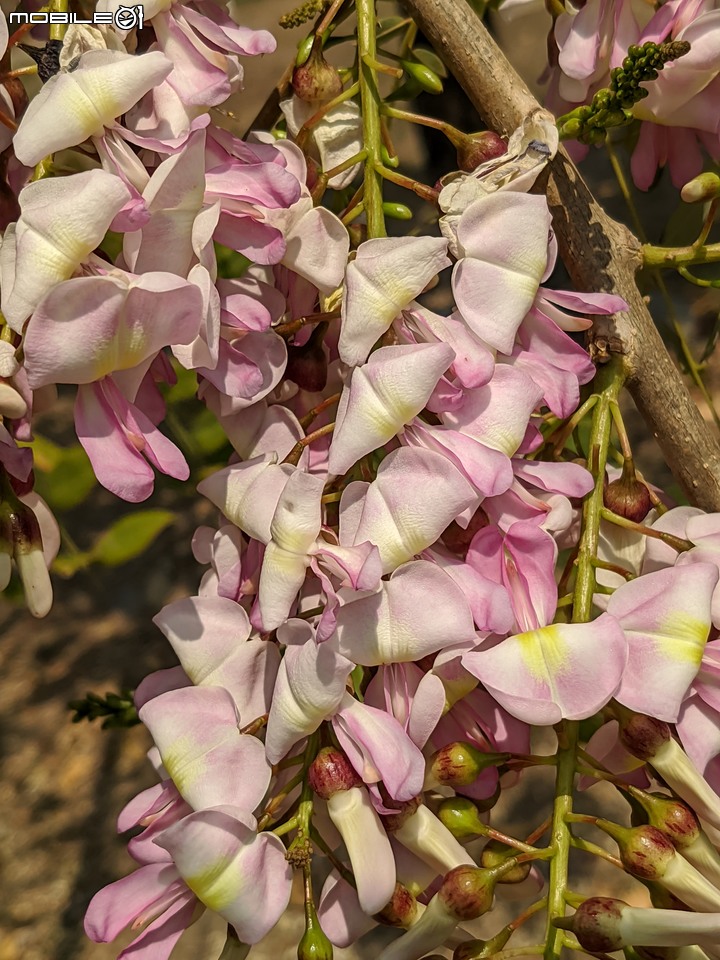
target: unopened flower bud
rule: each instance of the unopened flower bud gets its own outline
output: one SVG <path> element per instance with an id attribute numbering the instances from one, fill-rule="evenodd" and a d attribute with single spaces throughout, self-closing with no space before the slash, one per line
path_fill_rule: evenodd
<path id="1" fill-rule="evenodd" d="M 481 916 L 491 908 L 494 896 L 495 888 L 503 867 L 483 868 L 465 865 L 456 868 L 445 875 L 438 896 L 450 914 L 454 916 L 458 922 L 474 920 Z"/>
<path id="2" fill-rule="evenodd" d="M 685 803 L 666 796 L 650 794 L 630 786 L 629 791 L 634 800 L 642 807 L 646 814 L 650 824 L 658 829 L 672 842 L 676 849 L 683 850 L 699 838 L 701 831 L 699 821 L 693 812 Z"/>
<path id="3" fill-rule="evenodd" d="M 702 911 L 720 911 L 720 891 L 680 854 L 676 852 L 671 842 L 655 827 L 648 825 L 632 828 L 625 828 L 606 820 L 598 819 L 595 824 L 615 839 L 618 845 L 622 862 L 628 872 L 641 879 L 658 882 L 690 908 Z"/>
<path id="4" fill-rule="evenodd" d="M 699 175 L 684 185 L 681 191 L 681 197 L 684 202 L 689 203 L 703 203 L 720 197 L 720 178 L 716 173 L 707 172 Z"/>
<path id="5" fill-rule="evenodd" d="M 422 803 L 413 810 L 408 804 L 408 814 L 400 818 L 396 824 L 389 823 L 391 817 L 383 817 L 386 828 L 392 832 L 396 840 L 418 857 L 421 861 L 434 869 L 437 874 L 443 875 L 455 867 L 464 864 L 470 864 L 474 862 L 465 849 L 432 811 Z"/>
<path id="6" fill-rule="evenodd" d="M 391 219 L 406 221 L 412 219 L 413 214 L 411 209 L 405 204 L 394 202 L 384 202 L 382 205 L 383 215 Z"/>
<path id="7" fill-rule="evenodd" d="M 632 755 L 642 760 L 651 761 L 656 754 L 671 738 L 671 733 L 669 725 L 663 721 L 618 707 L 619 737 L 622 744 Z"/>
<path id="8" fill-rule="evenodd" d="M 481 867 L 494 867 L 502 864 L 516 855 L 517 851 L 495 840 L 490 840 L 483 849 L 480 860 Z M 531 869 L 531 862 L 517 863 L 514 867 L 500 877 L 499 882 L 506 884 L 515 884 L 520 883 L 528 877 Z"/>
<path id="9" fill-rule="evenodd" d="M 348 790 L 360 784 L 361 780 L 345 755 L 340 750 L 333 747 L 324 747 L 318 754 L 308 770 L 308 782 L 313 791 L 322 799 L 327 801 L 337 793 Z"/>
<path id="10" fill-rule="evenodd" d="M 386 906 L 374 917 L 379 922 L 391 926 L 406 929 L 413 925 L 417 919 L 421 911 L 417 900 L 407 887 L 398 882 L 392 897 Z"/>
<path id="11" fill-rule="evenodd" d="M 500 136 L 493 131 L 484 131 L 482 132 L 456 138 L 452 141 L 457 150 L 458 168 L 466 172 L 472 172 L 481 164 L 504 155 L 507 151 L 507 144 Z"/>
<path id="12" fill-rule="evenodd" d="M 624 901 L 605 897 L 594 897 L 583 902 L 573 916 L 571 928 L 583 949 L 593 952 L 613 952 L 621 949 L 626 945 L 620 931 L 620 924 L 623 912 L 628 906 Z"/>
<path id="13" fill-rule="evenodd" d="M 320 38 L 316 38 L 306 61 L 294 69 L 292 80 L 293 92 L 302 100 L 306 102 L 326 102 L 335 98 L 342 92 L 342 81 L 336 68 L 326 61 L 322 52 L 322 42 Z"/>
<path id="14" fill-rule="evenodd" d="M 696 814 L 720 830 L 720 798 L 710 786 L 676 740 L 672 739 L 669 724 L 631 711 L 617 705 L 615 709 L 620 725 L 620 740 L 627 750 L 635 756 L 648 762 L 675 793 L 687 802 Z"/>
<path id="15" fill-rule="evenodd" d="M 604 505 L 613 512 L 629 520 L 639 523 L 645 518 L 652 507 L 652 504 L 647 486 L 637 479 L 631 458 L 626 458 L 624 462 L 621 476 L 605 486 L 603 494 Z"/>
<path id="16" fill-rule="evenodd" d="M 504 947 L 512 934 L 514 927 L 506 926 L 499 931 L 495 936 L 487 940 L 476 939 L 460 944 L 453 953 L 453 960 L 489 960 Z"/>
<path id="17" fill-rule="evenodd" d="M 459 741 L 448 744 L 436 752 L 429 761 L 426 779 L 426 788 L 438 785 L 457 787 L 471 785 L 485 769 L 508 760 L 510 754 L 484 753 L 465 741 Z"/>
<path id="18" fill-rule="evenodd" d="M 401 60 L 400 65 L 408 76 L 413 80 L 424 90 L 433 94 L 439 94 L 443 92 L 443 86 L 442 81 L 438 74 L 424 64 L 416 61 Z"/>
<path id="19" fill-rule="evenodd" d="M 637 908 L 617 899 L 599 897 L 586 900 L 571 918 L 558 922 L 554 925 L 571 929 L 584 949 L 594 953 L 613 952 L 628 946 L 669 948 L 696 945 L 715 946 L 720 935 L 720 914 L 698 913 L 682 910 Z M 652 952 L 652 957 L 665 955 Z"/>
<path id="20" fill-rule="evenodd" d="M 28 609 L 33 616 L 41 618 L 47 615 L 52 606 L 53 592 L 43 552 L 42 538 L 38 521 L 33 511 L 23 503 L 17 500 L 13 503 L 6 502 L 3 506 L 5 515 L 9 520 L 12 532 L 13 554 L 16 566 L 22 582 Z"/>
<path id="21" fill-rule="evenodd" d="M 470 840 L 481 834 L 483 827 L 475 801 L 461 796 L 456 796 L 443 801 L 438 809 L 438 817 L 446 828 L 459 840 Z"/>
<path id="22" fill-rule="evenodd" d="M 665 874 L 668 864 L 676 855 L 673 845 L 658 829 L 650 825 L 644 825 L 632 828 L 627 828 L 603 819 L 597 819 L 596 825 L 610 835 L 618 845 L 621 859 L 628 872 L 641 879 L 660 880 Z"/>

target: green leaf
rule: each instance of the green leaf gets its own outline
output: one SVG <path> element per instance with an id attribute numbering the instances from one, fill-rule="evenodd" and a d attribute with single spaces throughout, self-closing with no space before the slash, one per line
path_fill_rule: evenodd
<path id="1" fill-rule="evenodd" d="M 33 448 L 36 471 L 36 489 L 54 511 L 60 512 L 69 510 L 81 504 L 97 483 L 89 458 L 80 444 L 74 444 L 68 447 L 61 447 L 46 438 L 36 435 Z"/>
<path id="2" fill-rule="evenodd" d="M 113 523 L 100 538 L 90 552 L 91 559 L 109 566 L 119 566 L 136 557 L 146 550 L 161 532 L 175 521 L 175 514 L 171 511 L 152 509 L 133 513 Z"/>
<path id="3" fill-rule="evenodd" d="M 199 454 L 214 454 L 228 444 L 227 435 L 213 413 L 206 407 L 197 412 L 192 422 L 188 426 L 195 448 Z"/>

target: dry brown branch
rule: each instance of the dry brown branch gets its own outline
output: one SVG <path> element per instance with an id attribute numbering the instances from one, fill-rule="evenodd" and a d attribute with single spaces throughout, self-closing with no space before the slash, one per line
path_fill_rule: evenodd
<path id="1" fill-rule="evenodd" d="M 671 469 L 692 502 L 709 511 L 720 511 L 720 445 L 700 414 L 665 347 L 634 278 L 642 263 L 641 244 L 627 228 L 611 219 L 598 204 L 565 151 L 561 150 L 551 166 L 547 190 L 560 252 L 574 283 L 580 290 L 615 292 L 626 299 L 630 311 L 595 321 L 589 345 L 595 363 L 602 363 L 615 353 L 623 356 L 630 393 L 660 446 Z M 538 103 L 465 0 L 404 0 L 404 5 L 464 89 L 474 106 L 490 127 L 507 136 Z"/>

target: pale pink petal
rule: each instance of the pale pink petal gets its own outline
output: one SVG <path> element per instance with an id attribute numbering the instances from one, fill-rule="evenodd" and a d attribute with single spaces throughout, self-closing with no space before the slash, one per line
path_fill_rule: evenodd
<path id="1" fill-rule="evenodd" d="M 622 630 L 613 617 L 605 614 L 589 624 L 557 624 L 507 638 L 491 648 L 465 653 L 462 664 L 484 684 L 486 688 L 510 714 L 528 723 L 545 725 L 555 723 L 562 719 L 582 719 L 593 715 L 614 695 L 621 681 L 627 658 L 627 644 Z M 602 660 L 597 657 L 598 648 L 603 650 Z"/>
<path id="2" fill-rule="evenodd" d="M 425 761 L 419 750 L 408 737 L 396 719 L 384 712 L 366 705 L 345 694 L 340 708 L 332 719 L 333 727 L 340 743 L 354 767 L 365 783 L 372 784 L 382 780 L 392 798 L 401 801 L 410 800 L 421 792 L 425 773 Z"/>
<path id="3" fill-rule="evenodd" d="M 343 299 L 341 329 L 338 347 L 342 361 L 351 365 L 357 365 L 365 361 L 374 343 L 390 326 L 392 322 L 407 305 L 418 296 L 437 273 L 450 264 L 446 252 L 448 243 L 443 239 L 427 237 L 395 237 L 369 240 L 360 246 L 355 260 L 350 263 L 347 269 Z"/>
<path id="4" fill-rule="evenodd" d="M 465 210 L 458 224 L 458 240 L 465 256 L 457 265 L 453 274 L 453 291 L 460 314 L 476 335 L 491 346 L 506 354 L 511 352 L 517 329 L 532 305 L 547 263 L 547 248 L 551 219 L 545 197 L 501 191 L 476 201 Z"/>
<path id="5" fill-rule="evenodd" d="M 234 927 L 241 941 L 255 944 L 266 935 L 287 908 L 291 892 L 292 868 L 285 858 L 285 847 L 280 839 L 267 833 L 256 835 L 254 828 L 231 807 L 220 807 L 192 814 L 165 831 L 161 843 L 172 855 L 178 870 L 195 894 Z"/>
<path id="6" fill-rule="evenodd" d="M 228 803 L 249 812 L 255 809 L 264 795 L 270 780 L 270 770 L 262 743 L 256 737 L 239 734 L 237 712 L 232 696 L 221 687 L 189 687 L 166 693 L 147 702 L 138 713 L 148 728 L 159 750 L 164 765 L 183 798 L 196 809 Z M 242 778 L 237 776 L 238 768 L 244 771 Z"/>
<path id="7" fill-rule="evenodd" d="M 699 668 L 711 624 L 710 606 L 712 594 L 718 580 L 718 568 L 710 564 L 690 564 L 648 574 L 622 585 L 612 594 L 606 611 L 618 620 L 627 637 L 629 656 L 620 687 L 615 696 L 618 701 L 633 710 L 651 715 L 667 722 L 676 722 L 683 699 Z"/>
<path id="8" fill-rule="evenodd" d="M 382 582 L 380 592 L 364 598 L 345 603 L 337 613 L 338 651 L 356 663 L 372 666 L 383 663 L 398 663 L 418 660 L 446 646 L 450 638 L 455 642 L 475 639 L 470 609 L 462 592 L 442 570 L 427 561 L 418 560 L 398 567 L 388 582 Z M 426 606 L 426 597 L 435 597 L 432 606 Z"/>
<path id="9" fill-rule="evenodd" d="M 339 406 L 329 456 L 329 469 L 332 474 L 342 475 L 364 455 L 382 446 L 390 440 L 424 408 L 439 378 L 452 362 L 454 354 L 449 346 L 437 343 L 392 346 L 384 347 L 373 353 L 366 364 L 355 369 L 349 382 L 345 385 Z"/>
<path id="10" fill-rule="evenodd" d="M 129 875 L 101 889 L 92 899 L 86 913 L 84 924 L 86 935 L 95 942 L 100 943 L 112 941 L 143 912 L 162 896 L 171 885 L 178 883 L 179 876 L 174 866 L 166 862 L 142 866 Z"/>
<path id="11" fill-rule="evenodd" d="M 376 926 L 376 922 L 365 913 L 360 905 L 356 890 L 341 877 L 336 871 L 332 869 L 322 889 L 318 907 L 318 918 L 323 930 L 334 945 L 342 948 L 350 946 Z"/>
<path id="12" fill-rule="evenodd" d="M 311 639 L 299 646 L 287 646 L 279 671 L 272 700 L 267 728 L 266 749 L 268 760 L 272 763 L 278 763 L 298 740 L 312 733 L 337 710 L 344 695 L 346 682 L 354 664 L 339 654 L 327 643 L 317 644 Z"/>
<path id="13" fill-rule="evenodd" d="M 432 544 L 452 520 L 470 506 L 477 502 L 477 497 L 472 487 L 447 459 L 436 453 L 406 448 L 402 448 L 389 454 L 380 465 L 376 479 L 368 488 L 358 514 L 354 543 L 360 543 L 368 540 L 377 546 L 383 563 L 383 572 L 390 572 Z M 347 487 L 340 505 L 352 492 Z"/>

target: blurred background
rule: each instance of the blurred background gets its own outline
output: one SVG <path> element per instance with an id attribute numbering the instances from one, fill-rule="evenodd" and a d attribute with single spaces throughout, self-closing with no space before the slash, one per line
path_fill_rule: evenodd
<path id="1" fill-rule="evenodd" d="M 133 865 L 114 826 L 119 811 L 138 791 L 156 782 L 145 755 L 151 742 L 143 727 L 102 730 L 99 722 L 72 724 L 68 702 L 91 691 L 100 694 L 134 688 L 148 672 L 174 664 L 172 651 L 150 619 L 166 603 L 195 592 L 202 570 L 191 557 L 190 540 L 197 525 L 215 522 L 214 509 L 194 494 L 194 482 L 183 484 L 158 476 L 154 497 L 137 508 L 118 501 L 96 484 L 72 429 L 72 392 L 61 392 L 56 407 L 38 422 L 37 487 L 57 514 L 63 528 L 63 543 L 55 578 L 55 607 L 46 619 L 36 622 L 24 610 L 19 592 L 0 599 L 0 890 L 0 960 L 110 960 L 132 937 L 104 946 L 87 941 L 81 925 L 87 902 L 100 887 L 129 873 Z M 292 58 L 303 30 L 281 31 L 276 20 L 292 6 L 292 0 L 236 0 L 237 20 L 245 25 L 272 29 L 280 41 L 276 54 L 245 62 L 245 89 L 230 105 L 242 133 Z M 176 386 L 165 427 L 186 453 L 196 482 L 204 471 L 225 465 L 223 435 L 210 414 L 191 403 L 195 380 L 190 374 Z M 545 64 L 546 13 L 538 1 L 510 22 L 494 18 L 494 29 L 525 78 L 534 86 Z M 688 339 L 699 351 L 715 329 L 719 307 L 717 291 L 686 293 L 669 284 Z M 404 168 L 429 183 L 454 166 L 437 143 L 429 143 L 408 127 L 396 139 Z M 503 829 L 520 836 L 528 803 L 535 810 L 549 795 L 549 777 L 532 774 L 492 818 Z M 207 915 L 182 938 L 173 960 L 216 960 L 224 942 L 224 925 Z M 293 905 L 264 945 L 253 950 L 252 958 L 292 958 L 303 929 L 299 891 Z M 585 168 L 601 201 L 615 217 L 628 219 L 604 154 L 597 152 Z M 651 198 L 640 198 L 642 216 L 656 240 L 680 200 L 664 181 Z M 628 411 L 639 452 L 638 460 L 648 479 L 673 489 L 671 477 L 632 412 Z M 473 111 L 459 93 L 452 99 L 438 98 L 434 108 L 452 112 L 448 119 L 469 132 L 479 126 Z M 336 951 L 337 958 L 372 958 L 394 933 L 384 930 L 362 941 L 355 950 Z M 586 872 L 578 887 L 589 894 L 618 893 L 608 872 Z M 503 904 L 479 929 L 489 936 L 511 915 Z M 658 319 L 673 340 L 665 302 L 650 290 Z M 690 229 L 677 213 L 675 227 L 679 243 Z M 717 367 L 708 370 L 710 391 L 717 382 Z M 709 418 L 707 406 L 698 394 L 700 407 Z M 423 102 L 419 108 L 432 112 L 433 105 Z"/>

